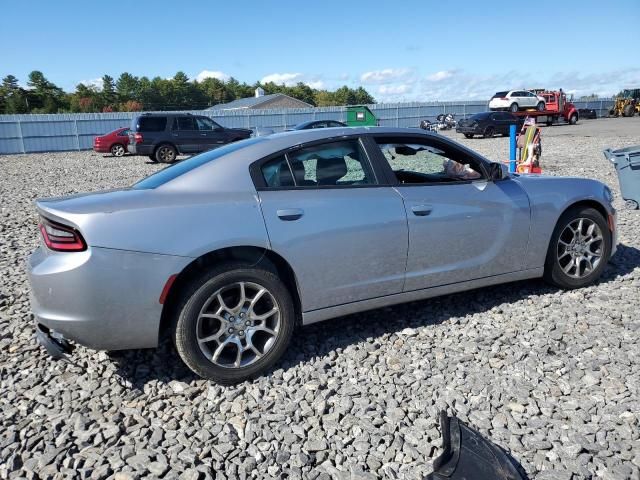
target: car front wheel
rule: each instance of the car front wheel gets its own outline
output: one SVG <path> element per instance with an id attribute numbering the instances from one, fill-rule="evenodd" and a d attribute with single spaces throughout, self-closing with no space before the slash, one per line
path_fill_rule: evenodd
<path id="1" fill-rule="evenodd" d="M 295 323 L 295 313 L 290 293 L 280 279 L 270 271 L 241 264 L 230 264 L 213 270 L 192 281 L 185 290 L 177 314 L 174 330 L 174 341 L 179 354 L 186 365 L 199 376 L 224 384 L 231 384 L 243 381 L 267 370 L 282 356 L 290 341 Z"/>
<path id="2" fill-rule="evenodd" d="M 517 103 L 513 102 L 515 103 L 512 103 L 509 109 L 512 112 L 517 112 L 519 111 L 519 107 Z"/>
<path id="3" fill-rule="evenodd" d="M 474 135 L 470 133 L 465 133 L 464 136 L 468 139 L 474 138 L 473 137 Z"/>
<path id="4" fill-rule="evenodd" d="M 536 106 L 537 111 L 544 111 L 545 109 L 545 103 L 541 101 Z"/>
<path id="5" fill-rule="evenodd" d="M 546 281 L 561 288 L 570 289 L 579 288 L 593 283 L 599 278 L 607 263 L 611 252 L 611 236 L 609 232 L 607 222 L 601 213 L 591 207 L 573 207 L 563 214 L 557 224 L 552 236 L 547 255 L 544 277 Z"/>

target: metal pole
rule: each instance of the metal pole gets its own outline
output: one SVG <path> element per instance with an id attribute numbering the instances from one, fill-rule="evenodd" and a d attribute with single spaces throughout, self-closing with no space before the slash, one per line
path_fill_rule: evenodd
<path id="1" fill-rule="evenodd" d="M 80 151 L 80 145 L 79 136 L 78 132 L 77 119 L 74 119 L 74 134 L 75 132 L 77 150 Z"/>
<path id="2" fill-rule="evenodd" d="M 19 135 L 22 153 L 26 153 L 25 147 L 23 134 L 22 129 L 21 122 L 19 119 L 17 122 Z"/>
<path id="3" fill-rule="evenodd" d="M 517 148 L 516 137 L 516 125 L 510 125 L 510 153 L 509 172 L 516 172 L 516 152 Z"/>

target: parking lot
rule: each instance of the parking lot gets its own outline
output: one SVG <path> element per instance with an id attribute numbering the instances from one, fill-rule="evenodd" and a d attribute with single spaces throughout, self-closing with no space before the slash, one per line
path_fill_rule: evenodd
<path id="1" fill-rule="evenodd" d="M 38 243 L 37 218 L 32 203 L 35 198 L 126 186 L 162 167 L 143 157 L 113 157 L 89 151 L 0 156 L 0 432 L 0 478 L 59 478 L 179 478 L 395 478 L 420 479 L 431 470 L 431 462 L 442 451 L 437 412 L 445 408 L 510 452 L 532 479 L 640 479 L 640 211 L 623 210 L 615 170 L 604 158 L 601 150 L 640 144 L 640 117 L 583 121 L 574 126 L 542 127 L 544 173 L 595 178 L 607 183 L 617 195 L 619 248 L 598 284 L 577 291 L 560 291 L 536 280 L 509 284 L 339 318 L 301 329 L 284 359 L 272 373 L 234 387 L 223 387 L 195 377 L 181 363 L 168 342 L 156 350 L 104 353 L 78 347 L 67 362 L 53 362 L 35 342 L 23 260 Z M 468 139 L 451 132 L 443 132 L 493 160 L 508 160 L 508 138 Z"/>

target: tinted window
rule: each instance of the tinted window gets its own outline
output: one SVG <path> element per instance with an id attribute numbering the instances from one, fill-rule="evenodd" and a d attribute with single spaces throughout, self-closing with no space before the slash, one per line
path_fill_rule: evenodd
<path id="1" fill-rule="evenodd" d="M 220 126 L 210 119 L 206 117 L 196 117 L 196 119 L 197 125 L 199 130 L 204 131 L 210 131 L 214 130 Z"/>
<path id="2" fill-rule="evenodd" d="M 166 127 L 167 121 L 167 117 L 154 117 L 150 116 L 146 117 L 144 116 L 138 118 L 138 126 L 137 131 L 142 132 L 157 132 L 164 131 Z"/>
<path id="3" fill-rule="evenodd" d="M 157 172 L 133 185 L 132 189 L 152 189 L 162 185 L 182 175 L 223 156 L 253 144 L 265 141 L 265 138 L 256 137 L 232 143 L 210 151 L 197 155 L 176 163 L 164 169 Z"/>
<path id="4" fill-rule="evenodd" d="M 372 172 L 365 154 L 357 140 L 349 140 L 318 145 L 297 150 L 288 154 L 287 159 L 279 157 L 266 163 L 262 166 L 262 175 L 268 187 L 288 187 L 292 186 L 305 187 L 330 186 L 346 186 L 372 184 L 375 182 Z"/>
<path id="5" fill-rule="evenodd" d="M 491 98 L 499 98 L 506 97 L 509 92 L 507 91 L 503 91 L 499 92 L 495 92 L 497 93 Z"/>
<path id="6" fill-rule="evenodd" d="M 397 178 L 398 182 L 406 184 L 415 184 L 469 180 L 481 178 L 481 170 L 476 164 L 474 159 L 455 149 L 451 149 L 444 145 L 434 144 L 427 140 L 395 138 L 376 138 L 377 143 Z"/>
<path id="7" fill-rule="evenodd" d="M 333 121 L 327 121 L 328 127 L 339 127 L 344 126 L 341 122 Z"/>
<path id="8" fill-rule="evenodd" d="M 130 131 L 131 130 L 127 129 L 125 130 L 124 130 L 117 135 L 119 136 L 128 136 Z"/>
<path id="9" fill-rule="evenodd" d="M 196 130 L 195 122 L 193 117 L 176 117 L 174 121 L 173 130 L 185 130 L 189 131 Z"/>

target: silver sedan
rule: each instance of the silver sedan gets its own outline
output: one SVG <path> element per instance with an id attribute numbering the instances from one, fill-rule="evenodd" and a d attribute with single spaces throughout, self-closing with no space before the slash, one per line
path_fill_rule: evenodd
<path id="1" fill-rule="evenodd" d="M 125 189 L 36 201 L 43 244 L 29 257 L 29 274 L 38 339 L 52 354 L 62 355 L 71 340 L 95 349 L 111 350 L 155 347 L 163 334 L 172 336 L 181 358 L 196 374 L 223 383 L 237 382 L 263 372 L 279 359 L 300 326 L 351 313 L 506 282 L 541 277 L 560 288 L 578 288 L 592 283 L 600 276 L 616 245 L 616 219 L 610 190 L 598 181 L 579 178 L 510 175 L 505 167 L 439 135 L 416 129 L 366 128 L 332 128 L 296 131 L 245 140 L 181 161 Z"/>

